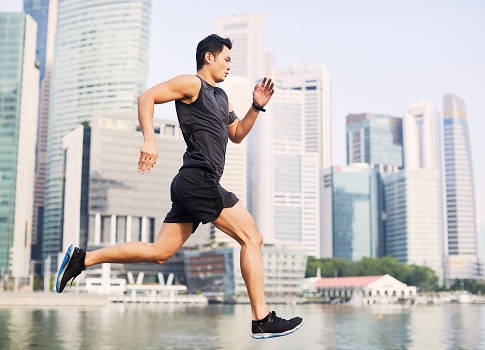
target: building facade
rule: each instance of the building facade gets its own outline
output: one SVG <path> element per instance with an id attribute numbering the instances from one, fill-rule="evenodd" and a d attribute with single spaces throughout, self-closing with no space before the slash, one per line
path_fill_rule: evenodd
<path id="1" fill-rule="evenodd" d="M 82 123 L 92 121 L 93 111 L 108 110 L 116 110 L 127 113 L 136 112 L 136 98 L 145 89 L 148 61 L 150 18 L 150 0 L 123 0 L 114 2 L 107 0 L 91 0 L 85 1 L 63 0 L 59 2 L 58 25 L 55 48 L 55 61 L 53 71 L 49 110 L 47 171 L 43 242 L 43 256 L 53 256 L 53 271 L 57 265 L 55 259 L 61 248 L 59 242 L 62 235 L 62 203 L 63 159 L 62 140 L 64 136 Z"/>
<path id="2" fill-rule="evenodd" d="M 239 263 L 240 257 L 240 249 L 236 247 L 221 248 L 192 251 L 185 251 L 184 256 L 188 288 L 192 292 L 200 291 L 209 297 L 225 300 L 231 300 L 248 301 L 248 295 L 246 286 L 242 277 Z M 302 294 L 307 260 L 306 252 L 291 250 L 276 246 L 263 246 L 262 252 L 264 271 L 265 296 L 269 299 L 278 299 L 293 298 Z"/>
<path id="3" fill-rule="evenodd" d="M 401 118 L 388 115 L 374 114 L 367 113 L 363 114 L 351 114 L 347 116 L 347 164 L 358 163 L 366 163 L 374 167 L 378 168 L 381 174 L 392 173 L 403 167 L 403 145 L 402 122 Z"/>
<path id="4" fill-rule="evenodd" d="M 58 0 L 24 0 L 24 12 L 30 14 L 38 24 L 36 52 L 36 56 L 40 66 L 40 83 L 39 106 L 37 137 L 34 193 L 34 203 L 32 225 L 32 249 L 31 256 L 34 261 L 42 259 L 43 218 L 45 197 L 45 187 L 47 163 L 47 135 L 49 108 L 49 101 L 54 50 L 55 37 L 57 26 Z"/>
<path id="5" fill-rule="evenodd" d="M 300 67 L 290 67 L 284 70 L 277 71 L 276 75 L 278 83 L 282 83 L 287 88 L 293 90 L 301 91 L 303 96 L 304 119 L 303 132 L 305 136 L 304 143 L 305 152 L 319 153 L 318 164 L 320 168 L 326 169 L 332 165 L 331 148 L 332 137 L 330 105 L 330 74 L 328 68 L 322 64 L 320 65 L 304 65 Z"/>
<path id="6" fill-rule="evenodd" d="M 266 47 L 265 36 L 266 38 L 265 18 L 264 14 L 260 13 L 252 13 L 254 14 L 238 15 L 216 18 L 213 23 L 214 32 L 221 36 L 230 38 L 234 44 L 231 50 L 231 75 L 245 76 L 250 80 L 251 84 L 258 79 L 262 79 L 266 71 Z"/>
<path id="7" fill-rule="evenodd" d="M 378 170 L 378 193 L 377 197 L 379 232 L 379 242 L 377 248 L 377 256 L 385 256 L 386 239 L 385 228 L 385 218 L 384 186 L 382 180 L 382 176 L 396 172 L 403 168 L 403 142 L 402 119 L 394 116 L 381 114 L 364 113 L 362 114 L 351 114 L 347 116 L 347 164 L 360 163 L 365 163 Z"/>
<path id="8" fill-rule="evenodd" d="M 0 61 L 3 62 L 0 68 L 0 119 L 2 127 L 0 134 L 0 147 L 2 151 L 0 155 L 0 267 L 3 275 L 7 274 L 17 277 L 28 277 L 30 272 L 30 251 L 32 220 L 34 175 L 39 85 L 39 67 L 37 63 L 35 53 L 36 47 L 37 25 L 30 15 L 26 15 L 22 13 L 0 13 Z"/>
<path id="9" fill-rule="evenodd" d="M 386 213 L 387 218 L 385 222 L 386 242 L 386 254 L 395 258 L 399 261 L 406 264 L 414 264 L 428 267 L 434 270 L 439 278 L 443 280 L 443 246 L 442 213 L 441 206 L 438 205 L 441 193 L 441 183 L 439 170 L 419 169 L 410 170 L 406 169 L 397 173 L 391 174 L 384 177 Z"/>
<path id="10" fill-rule="evenodd" d="M 443 120 L 445 176 L 446 192 L 447 236 L 447 280 L 453 280 L 459 278 L 470 278 L 479 279 L 483 278 L 483 262 L 480 263 L 478 257 L 475 194 L 471 151 L 467 117 L 464 101 L 454 95 L 445 95 L 444 100 L 444 115 Z"/>
<path id="11" fill-rule="evenodd" d="M 431 169 L 441 171 L 441 136 L 440 138 L 441 128 L 440 118 L 436 107 L 429 101 L 421 101 L 412 103 L 406 107 L 403 123 L 404 162 L 405 169 Z"/>
<path id="12" fill-rule="evenodd" d="M 137 165 L 140 143 L 143 137 L 135 114 L 121 114 L 114 112 L 95 112 L 91 123 L 80 126 L 66 136 L 63 141 L 63 147 L 65 151 L 65 167 L 63 215 L 63 245 L 59 258 L 71 243 L 90 250 L 130 241 L 154 242 L 164 219 L 171 207 L 170 184 L 182 163 L 182 156 L 185 150 L 185 143 L 177 121 L 154 119 L 155 136 L 160 153 L 157 164 L 149 174 L 141 175 L 137 173 Z M 113 274 L 121 275 L 129 271 L 135 273 L 144 272 L 146 281 L 156 281 L 158 272 L 174 273 L 176 282 L 181 283 L 185 282 L 182 253 L 178 253 L 164 265 L 144 264 L 125 264 L 121 266 L 113 266 Z M 186 244 L 186 246 L 202 244 L 208 241 L 208 226 L 201 225 Z M 90 269 L 89 274 L 102 274 L 102 266 L 97 269 Z"/>
<path id="13" fill-rule="evenodd" d="M 322 222 L 321 257 L 327 257 L 344 258 L 350 261 L 357 261 L 365 257 L 377 257 L 379 249 L 379 215 L 377 198 L 378 194 L 378 174 L 376 169 L 364 163 L 358 163 L 345 166 L 335 166 L 324 171 L 325 178 L 323 195 L 324 199 L 321 211 Z"/>
<path id="14" fill-rule="evenodd" d="M 305 151 L 304 117 L 304 99 L 301 91 L 283 88 L 277 89 L 264 116 L 258 120 L 252 131 L 249 142 L 251 146 L 249 155 L 251 172 L 250 176 L 251 202 L 251 211 L 267 243 L 284 244 L 304 250 L 310 255 L 319 256 L 320 249 L 319 176 L 319 154 L 315 152 L 309 152 Z"/>

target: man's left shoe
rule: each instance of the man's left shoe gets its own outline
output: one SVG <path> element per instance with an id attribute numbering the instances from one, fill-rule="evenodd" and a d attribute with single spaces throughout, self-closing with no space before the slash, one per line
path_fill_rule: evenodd
<path id="1" fill-rule="evenodd" d="M 83 249 L 71 245 L 68 249 L 61 264 L 57 277 L 56 284 L 56 293 L 62 293 L 66 285 L 70 280 L 74 280 L 84 269 L 85 271 L 84 261 L 86 253 Z"/>

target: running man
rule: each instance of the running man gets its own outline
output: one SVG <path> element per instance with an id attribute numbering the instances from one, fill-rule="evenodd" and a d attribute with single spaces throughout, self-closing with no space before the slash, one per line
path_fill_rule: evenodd
<path id="1" fill-rule="evenodd" d="M 158 154 L 153 125 L 154 105 L 174 101 L 179 122 L 187 148 L 183 158 L 183 164 L 170 186 L 172 206 L 154 243 L 128 242 L 88 252 L 71 245 L 67 251 L 59 269 L 56 282 L 56 292 L 61 293 L 69 281 L 75 278 L 88 267 L 103 263 L 121 263 L 148 262 L 163 264 L 176 253 L 201 223 L 211 223 L 241 244 L 240 265 L 252 308 L 252 337 L 258 339 L 287 335 L 299 329 L 304 322 L 299 316 L 288 320 L 278 317 L 274 311 L 269 312 L 265 299 L 262 255 L 261 250 L 263 239 L 252 216 L 234 194 L 224 189 L 219 183 L 224 168 L 227 139 L 239 144 L 251 130 L 259 114 L 270 100 L 274 92 L 274 82 L 266 77 L 253 89 L 253 103 L 243 119 L 238 119 L 224 90 L 214 85 L 225 80 L 230 70 L 232 41 L 213 34 L 198 42 L 196 53 L 197 75 L 181 75 L 148 89 L 138 97 L 138 119 L 144 138 L 137 167 L 140 174 L 148 173 L 157 162 Z"/>

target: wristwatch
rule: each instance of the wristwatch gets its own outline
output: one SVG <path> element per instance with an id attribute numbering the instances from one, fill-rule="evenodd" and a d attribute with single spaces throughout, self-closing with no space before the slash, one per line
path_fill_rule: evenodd
<path id="1" fill-rule="evenodd" d="M 253 108 L 258 111 L 265 112 L 266 110 L 262 107 L 257 104 L 253 101 L 252 104 L 252 108 Z"/>

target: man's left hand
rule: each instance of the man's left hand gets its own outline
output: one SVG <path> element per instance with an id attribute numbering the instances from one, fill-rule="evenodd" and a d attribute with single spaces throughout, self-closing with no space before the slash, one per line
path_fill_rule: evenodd
<path id="1" fill-rule="evenodd" d="M 274 83 L 271 78 L 264 77 L 261 83 L 256 85 L 253 92 L 253 99 L 254 103 L 255 103 L 261 107 L 263 107 L 268 103 L 272 96 L 274 92 Z"/>

